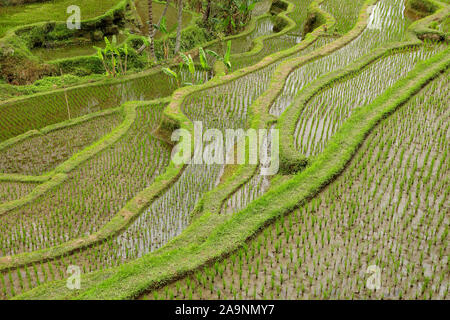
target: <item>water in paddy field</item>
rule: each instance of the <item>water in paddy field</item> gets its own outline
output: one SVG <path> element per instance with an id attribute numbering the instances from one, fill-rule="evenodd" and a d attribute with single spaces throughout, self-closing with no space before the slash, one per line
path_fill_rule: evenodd
<path id="1" fill-rule="evenodd" d="M 96 49 L 92 48 L 95 46 L 105 49 L 105 43 L 102 39 L 102 41 L 89 42 L 76 44 L 72 44 L 59 47 L 52 48 L 40 47 L 31 49 L 32 54 L 37 56 L 44 61 L 48 61 L 66 58 L 70 58 L 82 56 L 91 56 L 96 54 Z M 122 33 L 117 36 L 117 42 L 120 46 L 126 39 L 126 35 Z M 109 40 L 112 41 L 112 36 L 108 36 Z"/>
<path id="2" fill-rule="evenodd" d="M 251 50 L 253 46 L 253 40 L 263 36 L 272 34 L 273 32 L 274 24 L 271 17 L 266 17 L 259 20 L 255 29 L 251 34 L 244 38 L 235 39 L 232 43 L 232 54 L 236 54 L 246 52 Z"/>
<path id="3" fill-rule="evenodd" d="M 153 202 L 147 210 L 137 218 L 135 222 L 128 227 L 126 231 L 114 239 L 114 244 L 123 258 L 126 251 L 132 252 L 132 256 L 140 257 L 163 246 L 169 241 L 181 233 L 189 224 L 191 219 L 190 215 L 198 202 L 205 193 L 215 187 L 220 176 L 222 165 L 188 165 L 180 177 L 163 195 Z"/>
<path id="4" fill-rule="evenodd" d="M 260 164 L 255 171 L 253 176 L 236 191 L 222 204 L 221 214 L 227 214 L 236 213 L 246 208 L 249 203 L 261 196 L 269 189 L 270 185 L 270 177 L 266 175 L 262 175 L 261 172 L 262 168 L 267 168 L 267 165 Z M 273 137 L 270 131 L 268 131 L 268 135 L 264 137 L 262 145 L 260 146 L 261 150 L 270 150 Z M 276 125 L 272 125 L 269 129 L 274 129 Z"/>
<path id="5" fill-rule="evenodd" d="M 403 77 L 416 66 L 418 62 L 426 60 L 443 50 L 445 46 L 440 45 L 429 47 L 423 46 L 418 49 L 409 49 L 402 53 L 393 54 L 382 58 L 363 69 L 361 73 L 348 80 L 338 82 L 327 89 L 314 96 L 303 108 L 294 133 L 295 146 L 304 156 L 314 156 L 321 152 L 330 138 L 337 132 L 342 125 L 351 115 L 354 109 L 368 105 L 379 95 Z"/>
<path id="6" fill-rule="evenodd" d="M 242 37 L 231 39 L 231 54 L 237 54 L 247 52 L 251 50 L 253 46 L 253 40 L 262 36 L 269 35 L 273 33 L 274 24 L 271 17 L 265 17 L 260 19 L 259 19 L 255 28 L 249 35 Z M 222 50 L 227 46 L 224 44 L 216 43 L 206 48 L 210 50 L 216 51 L 217 53 L 222 54 Z M 212 60 L 211 64 L 215 62 Z"/>
<path id="7" fill-rule="evenodd" d="M 166 144 L 155 138 L 150 134 L 157 128 L 161 120 L 163 106 L 137 107 L 136 114 L 136 119 L 126 134 L 114 144 L 90 158 L 68 174 L 68 179 L 38 198 L 21 207 L 14 209 L 7 214 L 0 216 L 0 255 L 10 255 L 52 247 L 73 239 L 92 234 L 110 221 L 112 217 L 118 213 L 130 199 L 134 198 L 139 192 L 149 186 L 159 174 L 163 172 L 170 159 L 170 150 Z"/>
<path id="8" fill-rule="evenodd" d="M 262 15 L 270 10 L 270 8 L 272 4 L 272 0 L 262 0 L 258 2 L 257 2 L 252 12 L 252 17 L 256 17 Z"/>
<path id="9" fill-rule="evenodd" d="M 161 247 L 174 237 L 180 234 L 191 222 L 191 213 L 200 199 L 217 185 L 223 172 L 223 165 L 195 165 L 191 164 L 186 167 L 179 179 L 165 191 L 163 195 L 153 202 L 147 210 L 122 234 L 114 240 L 114 246 L 118 247 L 121 255 L 132 252 L 133 256 L 139 257 Z M 263 92 L 266 86 L 259 87 L 254 85 L 255 82 L 268 84 L 269 76 L 265 70 L 252 73 L 235 81 L 205 91 L 200 95 L 188 97 L 183 106 L 184 111 L 191 121 L 202 121 L 204 128 L 212 128 L 222 130 L 233 128 L 245 128 L 245 121 L 247 117 L 248 107 L 259 94 Z M 232 110 L 227 108 L 233 106 Z"/>
<path id="10" fill-rule="evenodd" d="M 404 0 L 380 0 L 376 5 L 371 8 L 370 21 L 370 28 L 366 28 L 360 36 L 342 48 L 320 59 L 307 64 L 299 68 L 290 74 L 285 84 L 282 92 L 271 107 L 270 113 L 276 116 L 278 116 L 290 105 L 297 94 L 304 86 L 320 76 L 343 67 L 363 56 L 379 46 L 390 42 L 402 40 L 410 22 L 404 16 L 405 5 Z"/>
<path id="11" fill-rule="evenodd" d="M 162 72 L 157 72 L 147 76 L 143 76 L 123 82 L 70 89 L 66 91 L 69 106 L 72 118 L 79 117 L 91 113 L 119 106 L 128 101 L 136 101 L 151 100 L 168 96 L 178 87 L 173 80 Z M 0 104 L 0 118 L 4 120 L 0 122 L 0 142 L 34 129 L 40 129 L 46 126 L 68 120 L 67 106 L 64 91 L 60 91 L 27 98 L 8 103 Z M 212 71 L 197 71 L 195 75 L 195 81 L 204 82 L 212 78 Z M 186 70 L 182 74 L 183 81 L 192 82 L 191 77 Z M 40 104 L 41 108 L 35 109 L 36 105 Z"/>

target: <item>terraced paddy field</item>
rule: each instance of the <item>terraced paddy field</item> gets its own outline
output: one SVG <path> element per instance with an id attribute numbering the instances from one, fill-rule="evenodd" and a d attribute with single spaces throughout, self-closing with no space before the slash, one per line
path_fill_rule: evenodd
<path id="1" fill-rule="evenodd" d="M 4 35 L 8 30 L 18 26 L 22 26 L 39 22 L 52 21 L 65 21 L 68 16 L 66 11 L 69 6 L 74 4 L 69 0 L 55 0 L 53 1 L 43 1 L 43 3 L 33 3 L 11 6 L 0 6 L 0 37 Z M 119 2 L 116 0 L 105 0 L 95 2 L 90 0 L 82 0 L 75 3 L 81 8 L 83 8 L 83 19 L 93 18 L 101 15 L 115 6 Z"/>
<path id="2" fill-rule="evenodd" d="M 224 260 L 201 270 L 189 277 L 150 294 L 146 298 L 179 299 L 329 299 L 366 299 L 371 298 L 448 299 L 448 249 L 445 244 L 448 236 L 448 179 L 449 169 L 446 160 L 449 151 L 448 140 L 449 128 L 448 117 L 449 81 L 448 72 L 434 80 L 391 116 L 380 124 L 368 137 L 340 177 L 307 203 L 288 215 L 278 219 L 242 248 Z M 379 265 L 385 286 L 373 292 L 367 289 L 365 283 L 365 273 L 370 265 Z"/>
<path id="3" fill-rule="evenodd" d="M 204 49 L 217 51 L 218 56 L 199 57 L 168 70 L 159 68 L 98 83 L 33 95 L 0 104 L 0 295 L 1 299 L 267 299 L 449 299 L 448 238 L 449 218 L 449 77 L 450 55 L 448 31 L 442 27 L 450 14 L 449 2 L 434 0 L 299 0 L 258 1 L 243 32 L 203 44 Z M 258 157 L 252 163 L 250 155 L 239 162 L 227 163 L 223 160 L 239 158 L 239 151 L 252 153 L 252 140 L 257 141 Z M 194 151 L 192 160 L 179 163 L 179 142 L 192 142 L 183 152 Z M 214 145 L 230 132 L 247 133 L 247 138 Z M 79 272 L 80 288 L 69 286 L 74 266 Z M 432 8 L 418 17 L 409 11 L 410 7 Z M 200 68 L 206 59 L 214 68 Z M 230 45 L 228 54 L 220 51 Z"/>
<path id="4" fill-rule="evenodd" d="M 59 59 L 72 58 L 78 56 L 89 56 L 97 54 L 93 46 L 105 48 L 105 44 L 103 40 L 100 41 L 91 41 L 83 43 L 64 45 L 66 46 L 51 48 L 37 48 L 32 50 L 33 54 L 45 61 L 51 61 Z M 136 10 L 141 20 L 140 28 L 140 32 L 146 36 L 148 33 L 148 16 L 147 1 L 135 1 Z M 164 16 L 166 20 L 166 27 L 168 32 L 173 32 L 177 26 L 177 8 L 172 5 L 169 5 Z M 153 18 L 155 22 L 160 20 L 164 12 L 166 5 L 160 2 L 155 2 L 153 5 Z M 184 10 L 182 18 L 182 27 L 185 28 L 192 22 L 193 16 L 190 12 Z M 117 35 L 118 43 L 125 43 L 127 36 L 123 33 Z M 162 32 L 158 30 L 155 34 L 155 39 L 161 39 L 166 35 Z M 96 16 L 94 12 L 86 16 L 84 14 L 84 8 L 82 18 L 84 19 Z M 113 4 L 117 4 L 119 1 L 113 1 Z M 56 17 L 51 19 L 57 20 L 60 17 Z M 109 40 L 111 41 L 112 37 L 108 36 Z M 95 6 L 96 10 L 101 9 Z M 82 8 L 83 3 L 81 3 L 80 8 Z M 67 15 L 61 19 L 67 18 Z M 40 21 L 45 21 L 45 18 Z"/>

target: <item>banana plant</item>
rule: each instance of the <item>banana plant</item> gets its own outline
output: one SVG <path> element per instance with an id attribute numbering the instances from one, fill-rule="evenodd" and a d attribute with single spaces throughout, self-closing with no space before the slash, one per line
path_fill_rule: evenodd
<path id="1" fill-rule="evenodd" d="M 128 56 L 129 51 L 128 50 L 128 46 L 126 42 L 123 47 L 122 49 L 121 47 L 121 50 L 123 53 L 125 57 L 124 66 L 124 73 L 127 73 Z"/>
<path id="2" fill-rule="evenodd" d="M 164 58 L 166 61 L 169 57 L 169 46 L 167 42 L 167 36 L 170 32 L 168 31 L 167 26 L 166 18 L 164 15 L 161 19 L 159 26 L 157 25 L 154 26 L 156 30 L 160 31 L 163 35 L 163 44 L 164 54 Z"/>
<path id="3" fill-rule="evenodd" d="M 115 61 L 114 61 L 117 65 L 117 62 L 120 69 L 120 71 L 123 75 L 125 73 L 121 57 L 121 54 L 122 50 L 117 47 L 117 39 L 115 35 L 113 35 L 111 45 L 112 54 L 113 54 Z"/>
<path id="4" fill-rule="evenodd" d="M 248 20 L 250 17 L 250 15 L 255 6 L 257 2 L 256 0 L 244 0 L 239 4 L 238 5 L 238 9 L 239 13 L 243 16 L 245 20 Z M 245 24 L 246 21 L 241 21 L 241 25 Z"/>
<path id="5" fill-rule="evenodd" d="M 195 85 L 196 66 L 194 61 L 191 55 L 189 54 L 180 53 L 181 61 L 178 68 L 178 73 L 169 68 L 163 68 L 163 72 L 170 77 L 176 80 L 178 86 L 187 85 Z M 199 53 L 201 68 L 203 70 L 207 70 L 210 68 L 207 59 L 205 50 L 201 46 L 199 49 Z M 186 67 L 191 77 L 191 82 L 182 82 L 182 78 L 181 71 Z"/>
<path id="6" fill-rule="evenodd" d="M 114 36 L 113 39 L 113 43 L 110 42 L 107 37 L 104 37 L 105 45 L 105 55 L 107 58 L 109 53 L 111 56 L 111 66 L 112 64 L 111 73 L 114 78 L 116 75 L 116 61 L 113 44 L 114 44 Z"/>
<path id="7" fill-rule="evenodd" d="M 162 69 L 162 70 L 165 74 L 174 79 L 175 79 L 176 82 L 178 87 L 181 87 L 181 75 L 180 75 L 174 71 L 169 68 L 166 67 Z"/>
<path id="8" fill-rule="evenodd" d="M 191 76 L 191 83 L 185 83 L 188 85 L 193 85 L 195 82 L 195 75 L 196 69 L 195 64 L 193 60 L 191 55 L 185 55 L 184 53 L 180 53 L 180 55 Z"/>
<path id="9" fill-rule="evenodd" d="M 208 63 L 205 51 L 201 46 L 199 49 L 199 57 L 202 69 L 206 70 L 210 68 Z"/>
<path id="10" fill-rule="evenodd" d="M 105 60 L 106 57 L 105 50 L 101 48 L 95 46 L 93 47 L 97 52 L 97 57 L 101 60 L 103 65 L 105 69 L 105 73 L 108 77 L 111 73 L 111 71 L 110 71 L 108 66 Z"/>
<path id="11" fill-rule="evenodd" d="M 217 60 L 222 61 L 229 71 L 230 70 L 231 70 L 232 65 L 231 62 L 231 44 L 232 46 L 231 40 L 228 40 L 227 43 L 227 48 L 225 53 L 223 57 L 222 57 L 217 53 L 211 50 L 206 50 L 206 53 L 215 57 Z"/>
<path id="12" fill-rule="evenodd" d="M 128 47 L 126 42 L 122 48 L 117 47 L 117 39 L 115 35 L 112 38 L 111 43 L 106 36 L 104 39 L 105 43 L 105 49 L 94 46 L 97 52 L 97 57 L 101 60 L 103 65 L 105 69 L 106 75 L 110 75 L 114 77 L 118 74 L 124 74 L 127 72 L 128 54 Z M 111 58 L 110 63 L 111 67 L 108 66 L 107 60 L 109 59 L 109 54 Z M 122 53 L 125 58 L 125 63 L 122 62 Z M 120 69 L 119 72 L 116 71 L 118 65 Z"/>

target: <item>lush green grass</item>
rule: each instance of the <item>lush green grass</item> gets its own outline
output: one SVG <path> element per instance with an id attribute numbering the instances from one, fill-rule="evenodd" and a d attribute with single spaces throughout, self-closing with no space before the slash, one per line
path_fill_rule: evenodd
<path id="1" fill-rule="evenodd" d="M 155 298 L 172 299 L 307 299 L 379 299 L 385 297 L 393 299 L 445 299 L 447 295 L 445 280 L 448 276 L 447 260 L 445 256 L 446 241 L 445 204 L 450 190 L 444 191 L 449 182 L 444 179 L 448 168 L 446 160 L 450 145 L 445 138 L 450 124 L 447 105 L 449 91 L 442 90 L 450 84 L 448 70 L 410 100 L 393 115 L 384 121 L 371 133 L 343 173 L 313 200 L 308 202 L 298 210 L 279 220 L 228 258 L 150 295 Z M 365 288 L 366 277 L 358 273 L 373 264 L 383 268 L 383 287 L 373 292 Z M 420 286 L 428 275 L 422 273 L 422 265 L 433 263 L 434 268 L 428 286 Z M 423 222 L 410 223 L 420 217 Z M 401 245 L 389 246 L 391 241 Z M 409 272 L 398 272 L 406 267 Z"/>
<path id="2" fill-rule="evenodd" d="M 450 61 L 449 50 L 446 51 L 419 65 L 404 79 L 400 81 L 371 104 L 356 111 L 332 140 L 324 152 L 307 169 L 252 203 L 244 210 L 227 221 L 224 215 L 205 214 L 197 220 L 178 238 L 169 243 L 165 249 L 156 254 L 146 256 L 133 262 L 111 270 L 87 275 L 83 280 L 89 289 L 83 291 L 79 297 L 83 299 L 125 299 L 134 297 L 145 290 L 185 273 L 209 261 L 217 259 L 227 253 L 240 247 L 244 241 L 271 220 L 292 211 L 316 194 L 326 185 L 342 172 L 368 134 L 375 126 L 415 94 L 428 82 L 448 68 Z M 18 298 L 61 298 L 78 294 L 64 289 L 65 282 L 54 282 L 28 292 Z M 94 282 L 95 286 L 90 287 Z"/>
<path id="3" fill-rule="evenodd" d="M 331 14 L 336 18 L 337 22 L 336 27 L 336 31 L 343 34 L 351 30 L 352 27 L 356 24 L 359 12 L 361 8 L 364 3 L 364 0 L 345 1 L 339 0 L 327 0 L 322 4 L 322 8 Z"/>
<path id="4" fill-rule="evenodd" d="M 65 21 L 70 15 L 66 13 L 67 7 L 75 4 L 79 6 L 81 10 L 81 18 L 84 20 L 98 16 L 100 16 L 120 2 L 120 0 L 104 0 L 100 1 L 94 0 L 80 0 L 76 1 L 70 0 L 54 0 L 48 2 L 14 6 L 0 7 L 0 37 L 2 37 L 6 32 L 8 30 L 15 27 L 45 21 Z"/>
<path id="5" fill-rule="evenodd" d="M 148 13 L 147 0 L 135 0 L 135 5 L 141 19 L 144 24 L 144 28 L 142 30 L 144 34 L 148 34 L 148 25 L 145 23 L 148 19 Z M 177 9 L 173 5 L 172 1 L 166 13 L 166 26 L 168 31 L 170 32 L 175 30 L 177 26 Z M 165 7 L 165 3 L 159 3 L 153 2 L 153 18 L 155 25 L 159 20 Z M 193 16 L 188 12 L 184 11 L 182 19 L 183 19 L 182 26 L 184 28 L 188 26 Z M 155 36 L 157 40 L 163 36 L 162 32 L 157 32 Z"/>
<path id="6" fill-rule="evenodd" d="M 88 55 L 92 55 L 96 53 L 96 51 L 93 46 L 104 48 L 106 43 L 102 40 L 103 41 L 90 42 L 68 45 L 60 47 L 54 48 L 36 48 L 31 50 L 32 53 L 45 61 L 74 57 Z M 123 43 L 126 39 L 126 34 L 118 34 L 117 40 L 119 44 Z M 107 37 L 111 40 L 112 36 Z"/>
<path id="7" fill-rule="evenodd" d="M 117 269 L 88 274 L 83 279 L 83 290 L 81 298 L 129 298 L 135 296 L 151 286 L 188 272 L 206 262 L 217 259 L 240 246 L 244 240 L 251 236 L 271 219 L 288 212 L 306 200 L 341 172 L 367 134 L 382 117 L 386 116 L 401 104 L 443 68 L 448 66 L 448 51 L 446 55 L 441 55 L 426 65 L 422 64 L 413 74 L 371 105 L 356 111 L 333 139 L 323 154 L 314 160 L 306 170 L 287 182 L 277 186 L 262 198 L 255 201 L 244 210 L 229 219 L 224 215 L 217 215 L 212 211 L 200 209 L 198 219 L 179 237 L 173 240 L 162 250 L 126 265 L 121 266 Z M 255 120 L 253 123 L 265 122 L 270 100 L 274 99 L 271 94 L 267 94 L 255 104 L 250 107 Z M 175 119 L 182 118 L 180 110 L 181 101 L 188 96 L 179 91 L 172 97 L 175 103 L 171 104 Z M 57 285 L 65 285 L 61 282 L 50 284 L 46 287 L 37 288 L 34 292 L 39 294 L 39 290 L 46 290 L 44 294 L 53 296 L 64 295 Z M 110 276 L 110 278 L 99 285 L 91 287 L 85 281 L 98 283 L 98 277 L 102 281 Z M 196 87 L 189 87 L 190 93 L 194 95 L 200 93 Z M 208 209 L 208 204 L 203 199 L 199 205 Z M 273 86 L 271 92 L 280 91 L 280 87 Z M 223 78 L 231 81 L 233 75 Z M 242 73 L 249 75 L 247 67 Z M 217 89 L 218 82 L 211 81 Z M 146 202 L 143 196 L 141 204 Z M 136 214 L 131 210 L 127 214 Z M 113 270 L 119 273 L 112 275 Z M 78 294 L 72 291 L 69 295 Z M 280 78 L 276 76 L 272 80 Z M 47 290 L 53 288 L 57 290 Z"/>
<path id="8" fill-rule="evenodd" d="M 44 60 L 53 60 L 95 54 L 96 51 L 93 47 L 93 45 L 104 48 L 105 45 L 103 41 L 93 43 L 89 42 L 77 44 L 72 44 L 56 48 L 49 49 L 47 48 L 37 48 L 32 50 L 32 53 Z M 166 16 L 167 22 L 166 22 L 168 31 L 173 31 L 177 26 L 177 9 L 172 5 L 170 5 L 167 11 Z M 147 26 L 145 22 L 147 19 L 147 1 L 135 0 L 136 7 L 144 25 L 142 29 L 143 33 L 147 35 Z M 155 24 L 159 20 L 163 12 L 165 5 L 164 3 L 154 2 L 153 5 L 153 17 Z M 188 12 L 183 12 L 183 28 L 188 26 L 192 19 L 192 15 Z M 118 35 L 118 42 L 122 43 L 127 37 L 123 34 Z M 154 38 L 159 39 L 163 37 L 162 32 L 157 32 Z"/>

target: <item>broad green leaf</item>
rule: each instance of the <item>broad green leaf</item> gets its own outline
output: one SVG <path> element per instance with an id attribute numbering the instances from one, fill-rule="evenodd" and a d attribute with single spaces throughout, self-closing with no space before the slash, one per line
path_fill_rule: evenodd
<path id="1" fill-rule="evenodd" d="M 189 72 L 193 75 L 195 74 L 195 64 L 190 54 L 189 54 L 188 58 L 189 62 L 188 64 L 189 68 Z"/>
<path id="2" fill-rule="evenodd" d="M 206 53 L 213 56 L 217 59 L 221 59 L 220 58 L 219 54 L 218 54 L 215 52 L 211 50 L 208 49 L 204 51 L 206 52 Z"/>
<path id="3" fill-rule="evenodd" d="M 99 48 L 100 47 L 93 46 L 93 48 L 97 51 L 97 55 L 99 59 L 103 61 L 104 60 L 103 49 Z"/>
<path id="4" fill-rule="evenodd" d="M 189 65 L 189 59 L 184 53 L 180 53 L 180 55 L 183 61 L 188 68 Z"/>
<path id="5" fill-rule="evenodd" d="M 227 49 L 224 59 L 225 62 L 229 62 L 230 61 L 231 53 L 231 41 L 230 39 L 227 43 Z"/>
<path id="6" fill-rule="evenodd" d="M 169 68 L 163 68 L 162 71 L 167 75 L 176 79 L 178 79 L 178 77 L 177 73 L 176 73 L 172 70 Z"/>
<path id="7" fill-rule="evenodd" d="M 111 44 L 107 37 L 104 37 L 105 45 L 105 53 L 107 53 L 112 50 Z"/>
<path id="8" fill-rule="evenodd" d="M 167 34 L 168 33 L 167 28 L 166 22 L 166 18 L 165 16 L 161 18 L 160 28 L 159 26 L 160 31 L 164 33 L 165 34 Z"/>
<path id="9" fill-rule="evenodd" d="M 209 66 L 207 61 L 206 54 L 203 48 L 201 46 L 199 49 L 199 56 L 201 65 L 203 69 L 205 69 L 209 68 Z"/>

